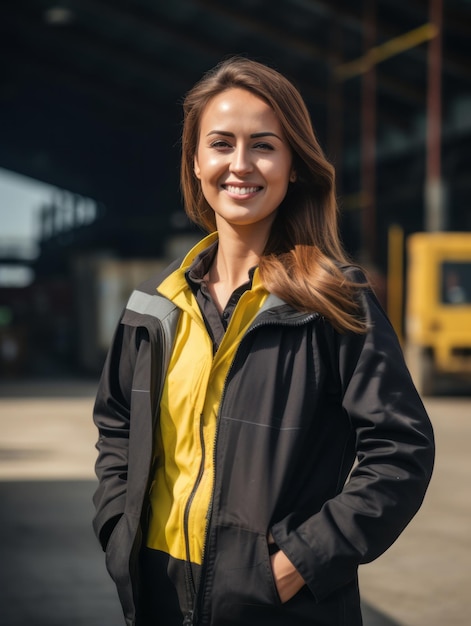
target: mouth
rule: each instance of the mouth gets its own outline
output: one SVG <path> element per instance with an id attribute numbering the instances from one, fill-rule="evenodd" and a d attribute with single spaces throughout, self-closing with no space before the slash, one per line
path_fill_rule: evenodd
<path id="1" fill-rule="evenodd" d="M 237 186 L 229 184 L 221 185 L 228 193 L 241 196 L 249 195 L 260 191 L 264 188 L 261 186 L 255 186 L 251 185 L 243 186 Z"/>

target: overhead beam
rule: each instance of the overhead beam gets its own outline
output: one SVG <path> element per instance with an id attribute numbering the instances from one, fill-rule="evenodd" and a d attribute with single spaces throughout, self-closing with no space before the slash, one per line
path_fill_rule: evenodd
<path id="1" fill-rule="evenodd" d="M 337 3 L 330 0 L 290 0 L 295 4 L 299 5 L 316 15 L 329 15 L 332 20 L 341 20 L 343 25 L 347 28 L 353 29 L 361 35 L 363 27 L 361 14 L 345 6 L 338 8 Z M 443 69 L 444 73 L 455 78 L 468 80 L 471 76 L 471 66 L 468 57 L 454 53 L 448 49 L 443 50 Z M 444 14 L 444 29 L 458 33 L 462 38 L 471 37 L 471 21 L 468 14 L 446 6 Z M 377 30 L 379 37 L 391 38 L 395 31 L 389 22 L 379 19 L 377 23 Z M 413 5 L 426 20 L 428 9 L 429 0 L 409 0 L 409 4 Z M 425 66 L 427 62 L 427 54 L 423 48 L 416 47 L 410 50 Z"/>
<path id="2" fill-rule="evenodd" d="M 380 45 L 370 48 L 367 53 L 354 60 L 335 67 L 333 73 L 336 80 L 340 81 L 344 81 L 364 74 L 380 63 L 394 56 L 416 47 L 425 42 L 429 41 L 437 36 L 438 32 L 435 24 L 427 23 L 419 27 L 392 39 Z"/>
<path id="3" fill-rule="evenodd" d="M 225 20 L 229 20 L 232 25 L 236 24 L 245 32 L 263 37 L 272 45 L 277 45 L 280 49 L 289 48 L 291 53 L 296 52 L 299 56 L 307 61 L 315 61 L 323 64 L 327 63 L 332 65 L 334 61 L 332 51 L 306 40 L 299 36 L 293 37 L 286 30 L 267 25 L 266 21 L 262 21 L 255 16 L 250 16 L 230 8 L 226 4 L 222 5 L 214 0 L 197 0 L 198 5 L 204 7 L 209 11 Z M 378 87 L 386 92 L 394 91 L 402 100 L 415 107 L 424 105 L 424 95 L 421 91 L 404 81 L 390 78 L 382 74 L 378 79 Z M 303 94 L 315 101 L 326 104 L 328 96 L 326 87 L 318 88 L 313 87 L 312 77 L 307 74 L 304 79 L 299 78 L 297 82 L 301 85 Z M 327 5 L 325 13 L 329 14 L 333 12 L 331 5 Z M 323 2 L 314 2 L 313 5 L 323 5 Z M 310 6 L 303 2 L 302 8 Z M 348 19 L 354 19 L 348 13 Z M 311 8 L 314 13 L 315 8 Z"/>

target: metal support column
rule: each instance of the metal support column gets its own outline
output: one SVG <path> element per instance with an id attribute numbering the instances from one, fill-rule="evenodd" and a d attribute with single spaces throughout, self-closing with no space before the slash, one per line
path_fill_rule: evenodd
<path id="1" fill-rule="evenodd" d="M 427 105 L 426 144 L 426 171 L 425 194 L 425 230 L 430 231 L 440 231 L 445 229 L 447 220 L 445 201 L 445 190 L 442 178 L 441 165 L 442 96 L 442 33 L 443 11 L 443 0 L 430 0 L 429 7 L 431 24 L 435 26 L 438 34 L 429 42 L 428 57 L 428 82 Z"/>
<path id="2" fill-rule="evenodd" d="M 376 67 L 375 63 L 370 63 L 367 70 L 362 75 L 362 108 L 361 112 L 362 126 L 362 160 L 361 171 L 363 204 L 362 209 L 362 244 L 365 260 L 372 263 L 376 262 L 376 168 L 375 164 L 376 156 Z M 366 56 L 370 54 L 375 45 L 376 35 L 376 0 L 366 0 L 364 4 L 365 8 L 364 21 L 364 48 Z"/>

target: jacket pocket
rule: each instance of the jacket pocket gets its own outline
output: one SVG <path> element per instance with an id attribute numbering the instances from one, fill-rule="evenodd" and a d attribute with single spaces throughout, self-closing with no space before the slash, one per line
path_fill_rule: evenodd
<path id="1" fill-rule="evenodd" d="M 272 571 L 266 535 L 234 527 L 219 527 L 218 532 L 216 554 L 214 567 L 213 588 L 209 590 L 212 606 L 212 616 L 211 623 L 224 625 L 247 624 L 252 623 L 250 615 L 270 613 L 281 604 L 276 588 Z"/>
<path id="2" fill-rule="evenodd" d="M 310 623 L 319 626 L 362 626 L 357 578 L 318 603 L 306 585 L 292 598 L 282 605 L 274 581 L 266 535 L 228 526 L 220 526 L 217 531 L 214 567 L 209 566 L 206 572 L 206 581 L 204 597 L 208 603 L 202 623 L 217 626 L 303 626 Z"/>

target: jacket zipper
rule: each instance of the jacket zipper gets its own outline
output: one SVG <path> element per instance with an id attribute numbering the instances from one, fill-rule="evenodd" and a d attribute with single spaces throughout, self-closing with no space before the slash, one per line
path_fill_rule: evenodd
<path id="1" fill-rule="evenodd" d="M 194 610 L 188 612 L 184 619 L 183 626 L 191 626 L 197 623 L 197 617 L 202 599 L 201 595 L 207 563 L 205 561 L 205 554 L 211 523 L 213 507 L 214 493 L 216 481 L 216 467 L 217 445 L 221 411 L 225 399 L 228 381 L 233 368 L 241 353 L 241 346 L 247 336 L 255 330 L 263 326 L 275 325 L 288 326 L 301 326 L 319 317 L 318 312 L 305 316 L 300 320 L 286 322 L 278 320 L 267 319 L 254 323 L 247 331 L 241 341 L 224 380 L 223 389 L 219 406 L 213 449 L 213 458 L 212 469 L 213 473 L 212 490 L 207 516 L 207 521 L 202 552 L 202 565 L 198 589 L 195 588 Z M 194 496 L 194 489 L 189 497 Z"/>
<path id="2" fill-rule="evenodd" d="M 199 431 L 202 454 L 199 470 L 194 484 L 186 503 L 184 511 L 184 532 L 186 555 L 186 577 L 193 600 L 196 595 L 197 590 L 193 572 L 190 554 L 189 523 L 189 517 L 192 504 L 204 473 L 205 453 L 206 453 L 203 432 L 203 414 L 201 414 Z"/>

